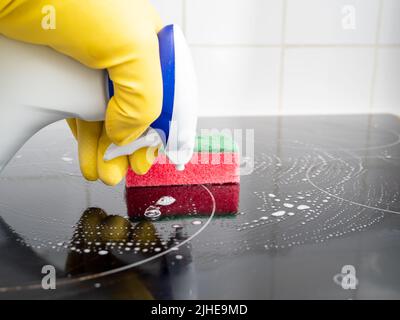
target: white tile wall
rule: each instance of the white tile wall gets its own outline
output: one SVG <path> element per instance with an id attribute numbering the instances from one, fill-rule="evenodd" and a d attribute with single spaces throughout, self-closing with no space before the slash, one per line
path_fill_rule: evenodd
<path id="1" fill-rule="evenodd" d="M 373 103 L 375 111 L 379 112 L 390 113 L 399 115 L 400 105 L 400 48 L 383 48 L 379 50 L 378 59 L 378 70 L 376 79 L 376 83 L 374 95 L 374 103 Z"/>
<path id="2" fill-rule="evenodd" d="M 286 42 L 293 44 L 374 44 L 379 10 L 379 0 L 288 0 L 287 5 Z"/>
<path id="3" fill-rule="evenodd" d="M 281 39 L 282 11 L 282 0 L 186 0 L 186 18 L 187 36 L 190 43 L 195 44 L 211 44 L 218 45 L 245 44 L 249 45 L 266 44 L 279 44 Z"/>
<path id="4" fill-rule="evenodd" d="M 389 112 L 400 115 L 400 94 L 398 88 L 400 81 L 400 0 L 152 0 L 166 23 L 177 23 L 182 26 L 191 46 L 198 73 L 200 92 L 200 115 L 297 114 Z"/>
<path id="5" fill-rule="evenodd" d="M 285 55 L 284 86 L 282 112 L 286 114 L 321 114 L 344 113 L 362 113 L 368 111 L 372 76 L 373 72 L 373 62 L 374 52 L 372 48 L 294 48 L 287 50 Z"/>
<path id="6" fill-rule="evenodd" d="M 382 24 L 381 28 L 380 43 L 383 44 L 400 44 L 400 0 L 383 0 Z"/>
<path id="7" fill-rule="evenodd" d="M 215 47 L 213 48 L 199 48 L 195 47 L 193 53 L 199 82 L 200 98 L 200 115 L 213 115 L 270 114 L 276 114 L 278 105 L 278 82 L 280 59 L 280 50 L 277 48 L 235 48 L 237 49 Z"/>

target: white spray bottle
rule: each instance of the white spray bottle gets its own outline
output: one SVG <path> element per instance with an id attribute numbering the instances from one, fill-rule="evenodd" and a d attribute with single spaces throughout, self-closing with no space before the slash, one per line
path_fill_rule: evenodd
<path id="1" fill-rule="evenodd" d="M 13 156 L 31 136 L 44 127 L 56 121 L 68 118 L 78 118 L 89 121 L 104 120 L 107 101 L 113 93 L 113 86 L 105 71 L 89 69 L 81 64 L 46 47 L 32 45 L 8 39 L 0 35 L 0 172 Z M 159 32 L 160 58 L 163 77 L 163 103 L 161 115 L 137 141 L 122 147 L 111 145 L 104 156 L 106 161 L 122 155 L 127 155 L 142 147 L 162 144 L 166 155 L 178 170 L 182 170 L 192 157 L 194 147 L 197 119 L 197 90 L 195 74 L 190 52 L 182 32 L 176 25 L 169 25 Z"/>

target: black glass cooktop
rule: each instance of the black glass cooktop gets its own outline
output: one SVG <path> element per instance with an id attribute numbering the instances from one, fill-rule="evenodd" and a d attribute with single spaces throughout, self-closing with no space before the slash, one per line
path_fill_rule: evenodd
<path id="1" fill-rule="evenodd" d="M 386 115 L 354 115 L 348 116 L 305 116 L 226 118 L 202 118 L 198 129 L 217 128 L 233 134 L 241 147 L 242 172 L 240 185 L 213 186 L 209 185 L 186 187 L 180 190 L 164 188 L 161 193 L 150 189 L 139 189 L 144 198 L 149 193 L 163 195 L 168 206 L 169 192 L 188 196 L 181 198 L 180 213 L 136 217 L 132 211 L 132 190 L 126 191 L 123 184 L 113 188 L 85 181 L 80 177 L 73 138 L 62 129 L 38 133 L 24 146 L 0 176 L 0 299 L 15 298 L 47 298 L 210 299 L 400 299 L 400 123 L 397 117 Z M 56 290 L 45 290 L 42 286 L 47 269 L 50 265 L 56 273 Z"/>

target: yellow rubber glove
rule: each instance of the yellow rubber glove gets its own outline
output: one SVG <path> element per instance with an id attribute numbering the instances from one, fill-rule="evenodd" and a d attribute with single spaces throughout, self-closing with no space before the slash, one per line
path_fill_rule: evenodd
<path id="1" fill-rule="evenodd" d="M 30 43 L 49 46 L 60 52 L 73 58 L 91 68 L 108 70 L 111 79 L 114 83 L 114 95 L 107 107 L 105 122 L 88 122 L 76 119 L 69 119 L 68 122 L 78 142 L 79 156 L 82 174 L 89 180 L 101 179 L 105 184 L 114 185 L 123 179 L 130 163 L 133 170 L 140 174 L 146 173 L 154 160 L 154 156 L 147 160 L 146 154 L 153 153 L 154 149 L 139 150 L 130 157 L 121 157 L 107 162 L 103 161 L 104 152 L 110 144 L 125 145 L 139 137 L 160 114 L 162 103 L 162 80 L 157 33 L 162 27 L 161 20 L 148 0 L 0 0 L 0 33 L 10 38 Z"/>

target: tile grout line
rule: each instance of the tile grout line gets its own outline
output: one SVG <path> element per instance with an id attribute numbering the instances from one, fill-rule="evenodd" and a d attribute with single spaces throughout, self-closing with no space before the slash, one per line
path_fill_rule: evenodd
<path id="1" fill-rule="evenodd" d="M 378 17 L 377 21 L 375 37 L 375 41 L 373 57 L 373 68 L 372 72 L 370 89 L 369 102 L 369 113 L 372 113 L 374 108 L 375 93 L 376 81 L 379 61 L 379 50 L 380 46 L 379 46 L 381 30 L 384 1 L 385 0 L 380 0 L 379 2 Z"/>
<path id="2" fill-rule="evenodd" d="M 281 51 L 280 58 L 279 79 L 278 91 L 278 115 L 282 115 L 283 107 L 283 98 L 284 80 L 284 76 L 285 64 L 284 66 L 285 60 L 285 53 L 286 49 L 285 45 L 286 33 L 286 22 L 287 0 L 283 0 L 282 6 L 282 18 L 281 33 L 282 31 L 281 38 L 281 43 L 280 47 Z"/>
<path id="3" fill-rule="evenodd" d="M 187 26 L 186 25 L 186 0 L 182 0 L 181 11 L 182 9 L 182 26 L 183 34 L 184 32 L 185 36 L 187 36 L 186 33 Z"/>

